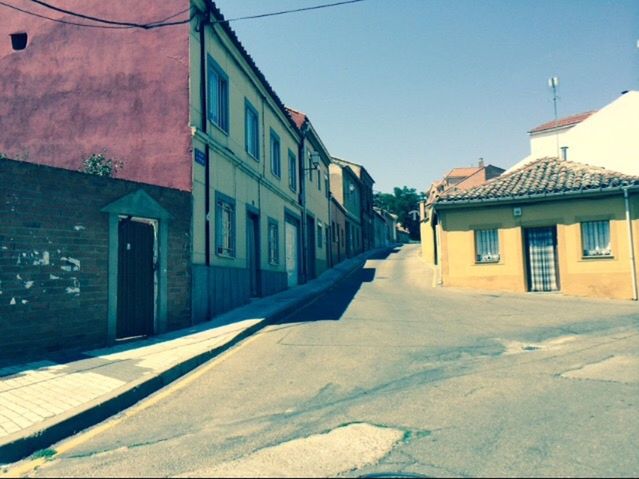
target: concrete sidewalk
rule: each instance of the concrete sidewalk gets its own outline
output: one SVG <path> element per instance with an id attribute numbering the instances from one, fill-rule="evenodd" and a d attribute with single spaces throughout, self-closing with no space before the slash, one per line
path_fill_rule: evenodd
<path id="1" fill-rule="evenodd" d="M 263 327 L 286 316 L 315 299 L 362 265 L 365 260 L 389 249 L 385 248 L 371 251 L 345 261 L 308 283 L 250 303 L 202 324 L 139 341 L 86 352 L 69 362 L 42 361 L 8 367 L 0 369 L 0 464 L 7 464 L 23 458 L 60 440 L 97 423 L 130 406 L 231 347 Z"/>

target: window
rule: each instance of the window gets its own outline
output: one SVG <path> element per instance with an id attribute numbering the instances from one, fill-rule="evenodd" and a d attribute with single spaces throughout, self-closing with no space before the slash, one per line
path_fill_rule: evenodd
<path id="1" fill-rule="evenodd" d="M 297 191 L 297 170 L 296 166 L 297 164 L 297 160 L 295 154 L 290 150 L 288 151 L 289 171 L 289 188 L 293 191 Z"/>
<path id="2" fill-rule="evenodd" d="M 209 120 L 223 131 L 228 133 L 229 118 L 228 105 L 228 97 L 229 93 L 228 86 L 228 77 L 212 58 L 208 55 L 208 110 Z"/>
<path id="3" fill-rule="evenodd" d="M 324 179 L 325 189 L 325 194 L 328 199 L 330 196 L 330 187 L 329 182 L 328 175 L 325 175 Z"/>
<path id="4" fill-rule="evenodd" d="M 281 177 L 281 149 L 279 136 L 271 129 L 270 136 L 270 153 L 271 171 L 276 177 Z"/>
<path id="5" fill-rule="evenodd" d="M 336 234 L 336 227 L 335 222 L 332 222 L 332 228 L 331 226 L 332 236 L 332 241 L 335 243 L 337 241 Z"/>
<path id="6" fill-rule="evenodd" d="M 322 224 L 320 223 L 318 223 L 317 228 L 317 247 L 321 249 L 322 248 L 323 238 L 323 231 Z"/>
<path id="7" fill-rule="evenodd" d="M 279 264 L 279 227 L 278 222 L 274 220 L 269 218 L 268 223 L 268 259 L 269 263 L 274 265 Z"/>
<path id="8" fill-rule="evenodd" d="M 218 255 L 235 257 L 235 201 L 217 192 L 216 205 L 216 251 Z"/>
<path id="9" fill-rule="evenodd" d="M 318 168 L 317 173 L 317 186 L 319 191 L 321 191 L 321 169 Z"/>
<path id="10" fill-rule="evenodd" d="M 475 230 L 475 240 L 476 262 L 479 263 L 483 263 L 498 262 L 500 259 L 499 248 L 498 233 L 498 229 L 488 229 L 486 230 Z"/>
<path id="11" fill-rule="evenodd" d="M 583 257 L 592 257 L 611 256 L 612 254 L 610 243 L 610 225 L 608 220 L 603 221 L 591 221 L 581 223 Z"/>
<path id="12" fill-rule="evenodd" d="M 259 135 L 258 114 L 254 107 L 247 100 L 245 106 L 245 145 L 247 153 L 255 159 L 259 161 Z"/>

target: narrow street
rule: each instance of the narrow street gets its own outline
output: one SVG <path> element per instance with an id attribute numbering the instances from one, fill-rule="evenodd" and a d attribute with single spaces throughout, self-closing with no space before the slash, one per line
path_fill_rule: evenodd
<path id="1" fill-rule="evenodd" d="M 407 245 L 372 260 L 312 305 L 276 325 L 272 325 L 225 354 L 197 380 L 86 441 L 78 440 L 78 445 L 33 473 L 35 477 L 84 476 L 338 476 L 357 477 L 387 473 L 428 476 L 637 476 L 639 455 L 635 439 L 639 434 L 639 308 L 634 302 L 570 298 L 552 294 L 507 294 L 432 287 L 432 271 L 421 261 L 419 245 Z"/>

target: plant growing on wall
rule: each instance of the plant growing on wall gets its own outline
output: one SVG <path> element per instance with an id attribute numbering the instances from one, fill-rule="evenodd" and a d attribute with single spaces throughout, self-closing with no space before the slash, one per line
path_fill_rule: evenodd
<path id="1" fill-rule="evenodd" d="M 106 158 L 104 154 L 101 153 L 97 154 L 93 154 L 88 158 L 83 161 L 83 166 L 81 170 L 85 173 L 100 176 L 113 177 L 124 166 L 122 161 L 109 158 Z"/>

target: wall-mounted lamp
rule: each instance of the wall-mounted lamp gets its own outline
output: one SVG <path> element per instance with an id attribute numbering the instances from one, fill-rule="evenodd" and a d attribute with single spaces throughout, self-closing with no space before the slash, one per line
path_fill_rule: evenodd
<path id="1" fill-rule="evenodd" d="M 318 170 L 320 165 L 320 154 L 317 152 L 311 152 L 309 156 L 311 167 L 307 168 L 304 168 L 304 171 L 307 171 Z"/>

